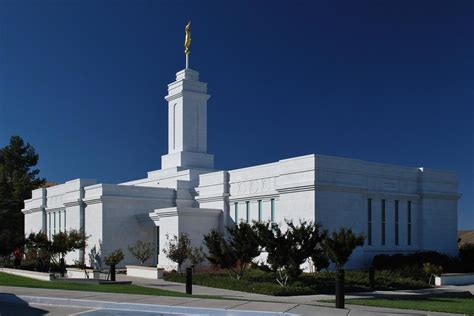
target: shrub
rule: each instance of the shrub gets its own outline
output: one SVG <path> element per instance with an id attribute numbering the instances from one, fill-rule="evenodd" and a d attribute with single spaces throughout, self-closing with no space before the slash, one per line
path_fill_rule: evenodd
<path id="1" fill-rule="evenodd" d="M 274 272 L 267 272 L 257 269 L 249 269 L 242 279 L 238 280 L 229 278 L 227 273 L 223 271 L 219 271 L 210 273 L 194 273 L 193 278 L 193 284 L 219 288 L 270 295 L 283 296 L 321 294 L 334 294 L 334 273 L 325 271 L 314 276 L 308 273 L 302 273 L 298 278 L 289 281 L 286 287 L 282 287 L 274 282 Z M 377 271 L 375 277 L 375 289 L 381 290 L 419 289 L 429 287 L 425 281 L 420 281 L 401 276 L 397 272 L 389 271 Z M 354 292 L 369 291 L 368 273 L 364 271 L 352 271 L 346 271 L 346 288 L 347 292 Z M 165 280 L 184 283 L 186 279 L 185 276 L 178 273 L 169 273 L 165 275 Z"/>
<path id="2" fill-rule="evenodd" d="M 373 267 L 379 270 L 399 270 L 410 266 L 411 272 L 419 275 L 423 273 L 422 269 L 424 263 L 430 263 L 438 266 L 442 266 L 445 272 L 461 272 L 465 270 L 459 259 L 451 257 L 447 255 L 433 251 L 425 251 L 421 252 L 418 252 L 407 254 L 398 253 L 393 255 L 386 255 L 384 254 L 378 255 L 373 258 Z"/>
<path id="3" fill-rule="evenodd" d="M 443 271 L 443 267 L 441 266 L 437 266 L 433 264 L 429 263 L 424 263 L 423 266 L 423 270 L 429 277 L 428 285 L 429 283 L 431 286 L 431 282 L 433 277 L 441 275 Z"/>
<path id="4" fill-rule="evenodd" d="M 467 271 L 474 271 L 474 244 L 470 243 L 465 243 L 460 246 L 459 251 L 459 256 L 462 263 L 465 267 Z"/>
<path id="5" fill-rule="evenodd" d="M 133 245 L 128 246 L 128 249 L 131 254 L 139 261 L 140 265 L 142 265 L 143 266 L 145 262 L 151 258 L 154 252 L 154 248 L 152 243 L 148 242 L 144 242 L 139 240 Z"/>
<path id="6" fill-rule="evenodd" d="M 251 225 L 241 221 L 237 226 L 226 227 L 229 237 L 227 241 L 220 233 L 215 230 L 204 236 L 204 242 L 208 249 L 209 253 L 208 260 L 220 268 L 227 269 L 231 275 L 237 279 L 241 279 L 254 258 L 260 255 L 259 240 L 257 233 Z"/>
<path id="7" fill-rule="evenodd" d="M 121 262 L 124 258 L 124 255 L 122 250 L 120 249 L 116 249 L 118 250 L 115 250 L 108 255 L 104 257 L 104 263 L 109 266 L 116 265 Z"/>

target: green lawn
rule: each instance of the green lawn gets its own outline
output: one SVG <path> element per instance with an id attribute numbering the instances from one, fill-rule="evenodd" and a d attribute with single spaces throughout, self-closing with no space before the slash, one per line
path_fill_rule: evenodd
<path id="1" fill-rule="evenodd" d="M 57 289 L 66 290 L 89 291 L 97 292 L 116 293 L 137 294 L 163 296 L 189 297 L 189 295 L 177 292 L 170 291 L 133 285 L 117 285 L 76 283 L 64 281 L 44 281 L 12 275 L 6 273 L 0 272 L 0 286 L 11 286 L 35 288 Z"/>
<path id="2" fill-rule="evenodd" d="M 350 299 L 346 300 L 346 304 L 353 304 L 358 305 L 382 307 L 402 309 L 422 310 L 427 311 L 438 312 L 457 313 L 470 315 L 474 315 L 474 297 L 469 298 L 437 298 L 415 299 L 380 299 L 376 298 L 372 299 Z"/>

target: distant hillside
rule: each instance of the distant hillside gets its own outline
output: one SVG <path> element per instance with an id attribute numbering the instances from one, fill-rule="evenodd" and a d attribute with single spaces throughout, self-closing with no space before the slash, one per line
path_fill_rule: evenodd
<path id="1" fill-rule="evenodd" d="M 461 244 L 466 243 L 470 243 L 474 244 L 474 230 L 462 230 L 458 231 L 458 236 L 461 240 L 460 242 Z"/>

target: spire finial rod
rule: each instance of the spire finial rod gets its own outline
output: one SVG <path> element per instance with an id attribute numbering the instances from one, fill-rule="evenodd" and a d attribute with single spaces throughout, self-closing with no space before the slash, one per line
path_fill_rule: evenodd
<path id="1" fill-rule="evenodd" d="M 191 22 L 190 19 L 185 27 L 185 35 L 184 48 L 184 52 L 186 56 L 186 69 L 190 68 L 189 67 L 189 59 L 191 40 L 191 32 L 190 28 L 191 26 Z"/>

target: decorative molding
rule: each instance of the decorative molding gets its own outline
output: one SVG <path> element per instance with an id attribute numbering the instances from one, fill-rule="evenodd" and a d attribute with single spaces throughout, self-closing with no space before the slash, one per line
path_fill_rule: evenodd
<path id="1" fill-rule="evenodd" d="M 463 195 L 458 193 L 444 192 L 419 192 L 420 197 L 424 199 L 424 198 L 431 199 L 453 200 L 457 200 L 461 198 L 462 196 Z"/>
<path id="2" fill-rule="evenodd" d="M 21 212 L 26 215 L 26 214 L 30 214 L 38 212 L 42 212 L 46 209 L 45 208 L 44 206 L 39 206 L 41 207 L 37 207 L 29 209 L 22 209 Z"/>
<path id="3" fill-rule="evenodd" d="M 67 209 L 63 206 L 59 206 L 57 207 L 45 208 L 45 211 L 48 215 L 48 213 L 52 213 L 53 212 L 66 210 Z"/>
<path id="4" fill-rule="evenodd" d="M 369 197 L 380 198 L 404 199 L 411 200 L 419 200 L 421 196 L 417 193 L 394 192 L 380 191 L 376 191 L 370 190 L 366 192 Z"/>
<path id="5" fill-rule="evenodd" d="M 230 183 L 229 191 L 231 195 L 254 195 L 258 193 L 275 191 L 275 177 L 266 177 L 268 178 L 263 178 Z"/>
<path id="6" fill-rule="evenodd" d="M 214 217 L 218 216 L 222 213 L 222 209 L 217 209 L 195 208 L 186 208 L 175 207 L 171 208 L 157 209 L 152 213 L 149 213 L 149 217 L 158 222 L 160 218 L 173 217 L 179 216 L 194 217 L 198 216 L 201 217 Z"/>
<path id="7" fill-rule="evenodd" d="M 277 202 L 280 198 L 280 195 L 278 194 L 265 194 L 265 195 L 245 196 L 241 196 L 234 198 L 230 197 L 229 200 L 229 205 L 234 203 L 237 202 L 245 202 L 255 200 L 266 200 L 275 199 Z"/>
<path id="8" fill-rule="evenodd" d="M 80 206 L 82 204 L 82 200 L 83 199 L 79 198 L 78 199 L 67 201 L 62 204 L 66 207 Z"/>
<path id="9" fill-rule="evenodd" d="M 311 191 L 315 191 L 315 184 L 310 184 L 308 185 L 296 186 L 280 188 L 277 188 L 278 193 L 281 194 L 293 193 L 300 192 Z"/>
<path id="10" fill-rule="evenodd" d="M 174 204 L 175 198 L 175 196 L 174 196 L 167 198 L 161 198 L 139 197 L 124 196 L 118 195 L 99 195 L 101 196 L 96 196 L 84 198 L 83 201 L 86 205 L 101 203 L 108 201 L 127 200 L 132 201 L 136 200 L 145 201 L 161 201 L 168 202 L 172 201 Z"/>
<path id="11" fill-rule="evenodd" d="M 316 191 L 324 191 L 341 192 L 345 192 L 363 194 L 367 194 L 368 191 L 366 187 L 357 187 L 345 186 L 330 184 L 316 184 Z"/>
<path id="12" fill-rule="evenodd" d="M 228 198 L 230 194 L 228 193 L 225 193 L 217 195 L 197 196 L 194 199 L 200 203 L 213 202 L 224 201 Z"/>
<path id="13" fill-rule="evenodd" d="M 277 193 L 273 193 L 257 195 L 240 196 L 232 197 L 234 196 L 229 196 L 229 203 L 239 202 L 253 200 L 263 200 L 267 199 L 268 200 L 273 198 L 277 200 L 278 200 L 280 196 L 278 192 Z"/>

